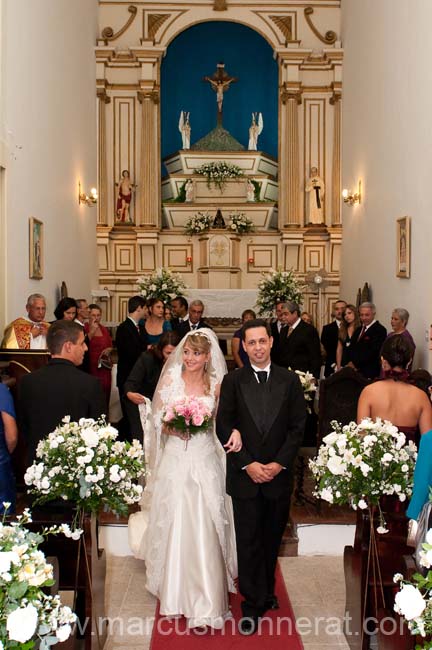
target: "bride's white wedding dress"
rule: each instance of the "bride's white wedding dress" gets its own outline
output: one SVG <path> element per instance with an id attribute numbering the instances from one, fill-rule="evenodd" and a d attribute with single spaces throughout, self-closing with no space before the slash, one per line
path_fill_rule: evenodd
<path id="1" fill-rule="evenodd" d="M 160 599 L 160 614 L 172 617 L 182 615 L 187 618 L 189 627 L 208 625 L 219 629 L 230 615 L 228 597 L 228 591 L 235 592 L 234 579 L 237 575 L 235 539 L 231 499 L 225 493 L 225 454 L 216 438 L 213 426 L 207 430 L 191 436 L 186 446 L 185 441 L 174 435 L 161 436 L 163 450 L 151 481 L 151 498 L 148 522 L 141 546 L 146 565 L 148 590 Z M 172 381 L 159 390 L 163 409 L 154 413 L 156 425 L 167 406 L 184 395 L 184 382 L 176 372 L 177 377 L 171 376 Z M 212 382 L 210 395 L 201 398 L 215 412 L 214 386 Z"/>

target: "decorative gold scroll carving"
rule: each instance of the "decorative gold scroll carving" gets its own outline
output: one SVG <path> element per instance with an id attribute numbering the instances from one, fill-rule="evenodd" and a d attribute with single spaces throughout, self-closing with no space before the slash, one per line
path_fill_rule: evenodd
<path id="1" fill-rule="evenodd" d="M 226 11 L 227 9 L 227 4 L 226 0 L 214 0 L 213 9 L 215 11 Z"/>
<path id="2" fill-rule="evenodd" d="M 299 106 L 302 102 L 302 95 L 301 90 L 288 87 L 285 83 L 280 88 L 280 97 L 283 104 L 286 104 L 290 100 L 295 100 Z"/>
<path id="3" fill-rule="evenodd" d="M 310 28 L 315 35 L 324 43 L 330 45 L 335 43 L 337 39 L 337 35 L 334 31 L 330 30 L 326 32 L 324 36 L 319 32 L 312 22 L 310 16 L 314 13 L 314 9 L 310 6 L 309 6 L 304 9 L 304 14 L 307 22 Z"/>
<path id="4" fill-rule="evenodd" d="M 138 101 L 142 104 L 146 100 L 150 100 L 155 104 L 159 104 L 160 99 L 159 86 L 155 86 L 152 90 L 142 90 L 137 92 Z"/>
<path id="5" fill-rule="evenodd" d="M 148 14 L 148 37 L 153 40 L 158 30 L 168 18 L 169 18 L 170 14 Z"/>
<path id="6" fill-rule="evenodd" d="M 292 26 L 292 16 L 285 16 L 273 15 L 268 17 L 276 24 L 276 26 L 280 29 L 284 36 L 287 42 L 293 41 Z"/>
<path id="7" fill-rule="evenodd" d="M 133 5 L 129 5 L 128 11 L 131 15 L 123 27 L 115 33 L 112 27 L 105 27 L 102 31 L 101 36 L 107 46 L 108 42 L 116 40 L 119 37 L 128 29 L 136 17 L 138 11 L 137 7 Z"/>
<path id="8" fill-rule="evenodd" d="M 331 105 L 334 105 L 343 98 L 341 92 L 334 91 L 332 96 L 330 97 L 329 101 Z"/>
<path id="9" fill-rule="evenodd" d="M 99 99 L 105 103 L 106 104 L 110 103 L 111 99 L 109 95 L 107 93 L 105 88 L 98 88 L 96 94 L 98 99 Z"/>

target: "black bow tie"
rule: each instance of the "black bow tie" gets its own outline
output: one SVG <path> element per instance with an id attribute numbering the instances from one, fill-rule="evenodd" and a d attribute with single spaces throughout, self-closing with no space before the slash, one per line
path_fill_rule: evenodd
<path id="1" fill-rule="evenodd" d="M 258 379 L 259 383 L 263 383 L 262 384 L 267 382 L 267 375 L 268 375 L 267 371 L 258 371 L 254 370 L 255 373 Z"/>

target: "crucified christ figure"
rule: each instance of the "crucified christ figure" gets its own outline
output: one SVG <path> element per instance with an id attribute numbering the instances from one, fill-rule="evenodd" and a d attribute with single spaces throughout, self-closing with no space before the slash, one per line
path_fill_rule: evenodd
<path id="1" fill-rule="evenodd" d="M 218 123 L 220 124 L 222 120 L 222 112 L 223 98 L 224 94 L 228 89 L 231 83 L 236 82 L 238 78 L 229 76 L 225 69 L 225 63 L 218 63 L 216 72 L 211 77 L 209 76 L 204 77 L 203 80 L 209 82 L 216 93 L 216 98 L 218 110 Z"/>

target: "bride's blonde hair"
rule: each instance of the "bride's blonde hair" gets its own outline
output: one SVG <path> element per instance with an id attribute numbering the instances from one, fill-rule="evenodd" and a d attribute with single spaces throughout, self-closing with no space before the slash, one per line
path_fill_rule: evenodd
<path id="1" fill-rule="evenodd" d="M 209 339 L 206 335 L 201 333 L 197 331 L 187 337 L 184 347 L 187 345 L 195 352 L 196 351 L 205 354 L 209 354 L 211 347 L 211 343 Z M 208 366 L 209 362 L 204 366 L 203 380 L 204 384 L 204 392 L 207 396 L 210 392 L 210 374 L 208 371 Z"/>

